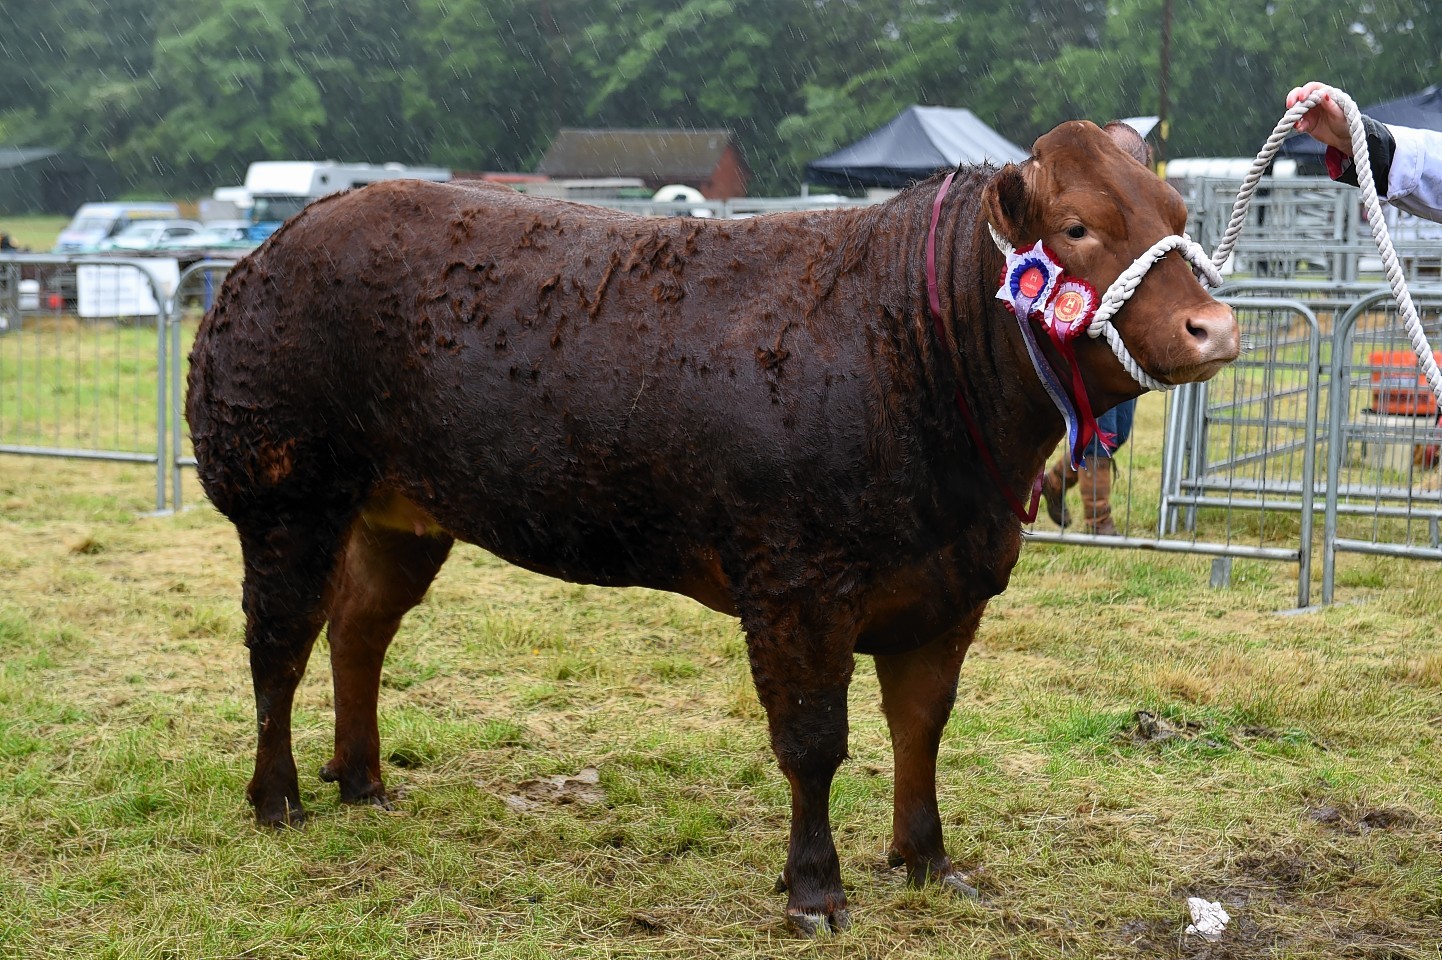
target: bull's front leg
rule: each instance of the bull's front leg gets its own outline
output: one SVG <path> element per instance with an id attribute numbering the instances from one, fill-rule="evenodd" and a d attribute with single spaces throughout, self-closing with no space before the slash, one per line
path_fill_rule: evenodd
<path id="1" fill-rule="evenodd" d="M 834 638 L 768 627 L 748 628 L 749 652 L 759 698 L 767 712 L 772 745 L 782 771 L 789 781 L 792 799 L 791 827 L 786 866 L 776 889 L 788 892 L 786 916 L 789 925 L 804 936 L 839 931 L 850 923 L 829 817 L 829 797 L 834 774 L 848 753 L 847 691 L 854 664 L 850 642 L 837 643 Z"/>
<path id="2" fill-rule="evenodd" d="M 886 716 L 891 735 L 895 767 L 893 831 L 890 859 L 892 866 L 906 865 L 909 883 L 915 887 L 934 882 L 962 896 L 977 896 L 977 892 L 950 860 L 944 846 L 937 798 L 936 771 L 938 750 L 944 728 L 954 704 L 960 667 L 980 619 L 980 611 L 963 624 L 927 645 L 908 652 L 874 657 Z"/>

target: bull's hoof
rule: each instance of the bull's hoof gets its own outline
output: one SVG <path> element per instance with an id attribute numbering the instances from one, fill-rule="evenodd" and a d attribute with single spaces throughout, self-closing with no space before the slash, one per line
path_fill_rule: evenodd
<path id="1" fill-rule="evenodd" d="M 788 927 L 798 935 L 809 939 L 841 932 L 850 926 L 849 910 L 841 908 L 829 913 L 788 909 L 786 916 Z"/>
<path id="2" fill-rule="evenodd" d="M 980 893 L 978 889 L 966 882 L 962 873 L 957 871 L 941 877 L 937 882 L 943 889 L 957 896 L 969 899 L 980 899 Z"/>
<path id="3" fill-rule="evenodd" d="M 256 777 L 247 784 L 245 792 L 246 798 L 255 811 L 256 820 L 259 825 L 278 828 L 301 826 L 306 818 L 293 777 L 289 778 L 291 782 L 287 785 L 286 778 L 276 778 L 282 782 L 273 785 L 270 781 Z"/>
<path id="4" fill-rule="evenodd" d="M 319 769 L 319 778 L 324 782 L 339 784 L 341 801 L 346 804 L 376 806 L 388 811 L 394 808 L 382 782 L 367 780 L 359 786 L 349 784 L 333 758 Z"/>
<path id="5" fill-rule="evenodd" d="M 384 788 L 377 784 L 373 788 L 352 793 L 342 789 L 340 798 L 343 804 L 373 806 L 391 813 L 395 808 Z"/>
<path id="6" fill-rule="evenodd" d="M 940 864 L 929 864 L 919 867 L 913 867 L 907 864 L 904 856 L 894 848 L 888 852 L 888 865 L 893 868 L 907 866 L 907 884 L 914 888 L 920 888 L 934 883 L 954 895 L 971 899 L 980 899 L 980 891 L 968 882 L 967 874 L 951 865 L 949 858 L 943 857 Z"/>
<path id="7" fill-rule="evenodd" d="M 258 825 L 275 829 L 296 828 L 303 826 L 307 815 L 299 802 L 285 800 L 279 803 L 256 806 L 256 820 Z"/>

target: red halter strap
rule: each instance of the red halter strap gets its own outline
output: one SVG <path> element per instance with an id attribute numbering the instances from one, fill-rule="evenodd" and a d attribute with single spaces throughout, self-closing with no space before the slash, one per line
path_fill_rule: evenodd
<path id="1" fill-rule="evenodd" d="M 1029 504 L 1023 507 L 1019 499 L 1003 478 L 986 441 L 958 385 L 955 394 L 955 401 L 987 471 L 1014 514 L 1025 524 L 1033 523 L 1037 517 L 1042 488 L 1043 475 L 1039 472 L 1032 487 Z M 954 170 L 946 176 L 935 198 L 925 248 L 925 273 L 930 314 L 939 340 L 944 350 L 947 346 L 947 338 L 941 314 L 935 259 L 935 241 L 941 207 L 955 174 Z M 961 376 L 960 364 L 956 373 Z"/>

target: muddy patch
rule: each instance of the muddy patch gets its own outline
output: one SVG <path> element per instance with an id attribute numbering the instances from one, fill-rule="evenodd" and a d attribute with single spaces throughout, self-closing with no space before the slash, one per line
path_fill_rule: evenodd
<path id="1" fill-rule="evenodd" d="M 1175 958 L 1189 960 L 1255 960 L 1287 945 L 1287 939 L 1277 931 L 1259 924 L 1244 913 L 1245 905 L 1223 897 L 1225 906 L 1232 918 L 1219 941 L 1211 942 L 1198 935 L 1184 933 L 1190 919 L 1184 902 L 1180 904 L 1175 920 L 1137 918 L 1123 922 L 1113 933 L 1112 939 L 1119 945 L 1130 949 L 1137 958 Z"/>
<path id="2" fill-rule="evenodd" d="M 1344 805 L 1320 804 L 1306 809 L 1305 818 L 1322 826 L 1341 833 L 1359 835 L 1377 831 L 1409 830 L 1419 825 L 1420 819 L 1417 814 L 1403 807 L 1387 806 L 1372 808 L 1357 808 Z"/>
<path id="3" fill-rule="evenodd" d="M 1234 750 L 1249 743 L 1268 742 L 1296 746 L 1306 746 L 1325 751 L 1326 745 L 1305 733 L 1295 730 L 1279 731 L 1261 725 L 1251 725 L 1232 728 L 1226 733 L 1209 728 L 1200 721 L 1169 718 L 1147 710 L 1139 710 L 1133 715 L 1131 723 L 1124 728 L 1120 736 L 1123 741 L 1136 746 L 1149 746 L 1170 743 L 1188 743 L 1216 750 Z"/>
<path id="4" fill-rule="evenodd" d="M 503 800 L 509 808 L 518 812 L 532 812 L 546 807 L 568 805 L 590 806 L 601 805 L 605 803 L 605 791 L 599 784 L 599 773 L 596 767 L 585 767 L 573 776 L 558 775 L 551 777 L 524 781 L 516 785 L 512 791 L 504 795 Z"/>
<path id="5" fill-rule="evenodd" d="M 1156 744 L 1179 740 L 1193 740 L 1202 732 L 1202 726 L 1199 722 L 1189 721 L 1170 720 L 1149 711 L 1141 710 L 1134 714 L 1132 723 L 1127 730 L 1127 736 L 1133 742 L 1139 744 Z"/>

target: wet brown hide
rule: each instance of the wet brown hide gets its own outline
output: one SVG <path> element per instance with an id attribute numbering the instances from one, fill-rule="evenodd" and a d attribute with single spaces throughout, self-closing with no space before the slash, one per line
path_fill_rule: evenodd
<path id="1" fill-rule="evenodd" d="M 775 751 L 793 792 L 793 825 L 784 876 L 788 919 L 803 933 L 843 926 L 848 915 L 826 809 L 832 776 L 847 753 L 846 691 L 856 651 L 876 655 L 897 759 L 893 852 L 913 880 L 965 888 L 943 849 L 935 796 L 935 752 L 956 688 L 957 672 L 988 600 L 1005 587 L 1020 547 L 1020 527 L 982 463 L 953 402 L 959 390 L 976 414 L 1008 486 L 1023 498 L 1062 428 L 1026 358 L 1015 321 L 993 297 L 1003 261 L 986 233 L 987 216 L 1018 247 L 1041 237 L 1100 290 L 1156 239 L 1182 228 L 1180 199 L 1094 125 L 1074 122 L 1042 138 L 1027 165 L 961 170 L 943 204 L 936 238 L 945 345 L 928 318 L 923 250 L 939 176 L 871 209 L 771 215 L 748 220 L 648 219 L 486 187 L 393 181 L 314 203 L 232 271 L 199 332 L 191 358 L 187 412 L 205 491 L 239 530 L 245 565 L 244 600 L 260 737 L 249 795 L 262 822 L 295 823 L 302 815 L 289 735 L 291 699 L 317 631 L 329 621 L 337 690 L 336 755 L 323 771 L 349 801 L 382 802 L 374 701 L 383 655 L 403 615 L 423 594 L 456 537 L 528 568 L 572 581 L 676 590 L 741 619 Z M 1115 321 L 1141 365 L 1163 380 L 1204 378 L 1236 354 L 1236 327 L 1174 255 L 1156 267 Z M 1107 350 L 1084 347 L 1085 376 L 1102 409 L 1138 392 Z"/>

